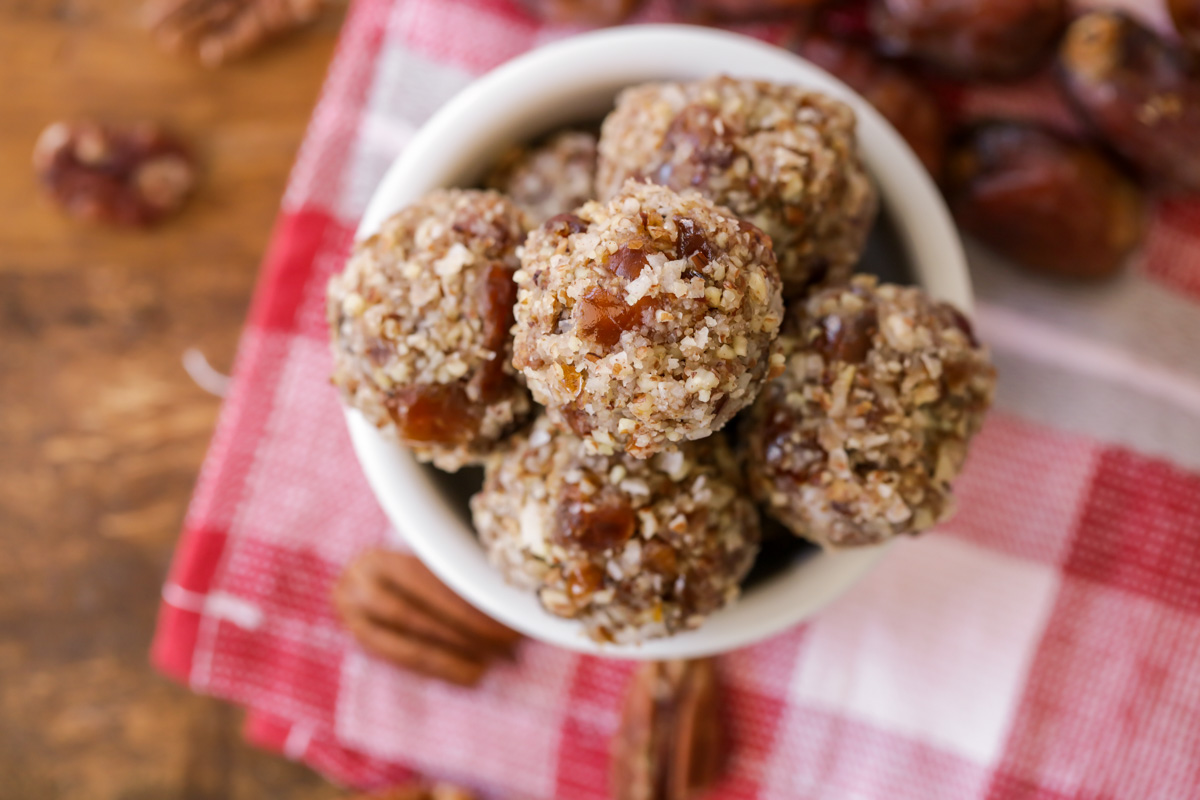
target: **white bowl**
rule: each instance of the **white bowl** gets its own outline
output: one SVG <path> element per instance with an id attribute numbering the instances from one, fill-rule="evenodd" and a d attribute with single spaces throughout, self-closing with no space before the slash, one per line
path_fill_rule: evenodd
<path id="1" fill-rule="evenodd" d="M 933 294 L 970 311 L 971 290 L 961 243 L 938 192 L 906 144 L 873 108 L 839 81 L 791 53 L 742 36 L 690 26 L 650 25 L 605 30 L 553 43 L 503 65 L 466 87 L 427 122 L 388 171 L 368 207 L 358 231 L 359 239 L 374 233 L 387 217 L 437 187 L 471 185 L 502 149 L 564 125 L 602 117 L 621 88 L 646 81 L 702 78 L 719 73 L 790 83 L 826 92 L 851 104 L 858 116 L 860 146 L 865 163 L 875 179 L 917 282 Z M 532 594 L 512 588 L 488 562 L 469 524 L 462 499 L 445 490 L 445 480 L 415 462 L 405 449 L 385 438 L 356 412 L 348 411 L 347 419 L 355 450 L 371 486 L 392 523 L 424 563 L 455 591 L 491 616 L 536 639 L 574 650 L 633 659 L 686 658 L 725 652 L 757 641 L 804 621 L 862 577 L 887 552 L 885 547 L 809 556 L 749 589 L 737 603 L 712 615 L 700 629 L 639 645 L 600 645 L 583 636 L 580 624 L 545 613 Z"/>

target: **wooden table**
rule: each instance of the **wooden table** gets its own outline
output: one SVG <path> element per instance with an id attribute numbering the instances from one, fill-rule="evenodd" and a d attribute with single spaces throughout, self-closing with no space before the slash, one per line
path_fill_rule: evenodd
<path id="1" fill-rule="evenodd" d="M 147 656 L 160 586 L 220 403 L 195 385 L 180 364 L 185 348 L 198 347 L 218 369 L 227 371 L 282 190 L 335 42 L 341 12 L 250 61 L 213 72 L 159 51 L 139 27 L 140 0 L 9 0 L 0 3 L 0 588 L 0 795 L 24 800 L 65 798 L 314 799 L 340 795 L 310 771 L 242 744 L 238 712 L 167 682 L 148 667 Z M 51 120 L 90 115 L 123 120 L 149 118 L 167 121 L 193 141 L 202 161 L 202 182 L 184 214 L 153 232 L 124 232 L 86 226 L 62 218 L 37 192 L 28 159 L 37 134 Z"/>

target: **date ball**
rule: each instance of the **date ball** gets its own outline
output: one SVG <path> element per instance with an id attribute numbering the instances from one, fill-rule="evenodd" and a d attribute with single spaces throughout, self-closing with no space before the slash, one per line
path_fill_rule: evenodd
<path id="1" fill-rule="evenodd" d="M 623 454 L 607 456 L 588 452 L 576 435 L 559 431 L 543 416 L 527 437 L 518 437 L 510 448 L 488 460 L 484 488 L 470 501 L 475 525 L 492 561 L 513 584 L 536 591 L 542 605 L 554 615 L 580 620 L 595 640 L 625 643 L 666 636 L 699 626 L 705 618 L 734 599 L 758 549 L 759 527 L 756 509 L 741 486 L 733 456 L 720 435 L 642 460 Z"/>
<path id="2" fill-rule="evenodd" d="M 653 83 L 626 89 L 602 126 L 596 187 L 602 200 L 616 195 L 628 177 L 644 178 L 679 191 L 693 188 L 764 230 L 772 240 L 786 294 L 795 295 L 818 283 L 844 283 L 860 255 L 877 209 L 877 194 L 858 158 L 854 111 L 831 97 L 790 86 L 720 76 L 693 83 Z"/>
<path id="3" fill-rule="evenodd" d="M 770 368 L 772 346 L 782 320 L 780 280 L 770 242 L 760 230 L 693 192 L 680 194 L 661 186 L 631 180 L 609 203 L 588 202 L 574 214 L 556 217 L 531 233 L 521 253 L 513 364 L 523 371 L 533 395 L 555 422 L 576 432 L 598 453 L 624 450 L 642 459 L 674 443 L 707 437 L 754 400 Z"/>
<path id="4" fill-rule="evenodd" d="M 848 287 L 823 290 L 793 309 L 785 339 L 786 371 L 765 388 L 742 430 L 752 490 L 769 512 L 797 534 L 830 549 L 881 543 L 897 535 L 919 533 L 948 516 L 952 509 L 951 482 L 963 465 L 971 437 L 977 432 L 993 397 L 995 374 L 986 351 L 976 342 L 966 319 L 952 306 L 932 300 L 916 288 L 876 284 L 874 277 L 858 276 Z"/>
<path id="5" fill-rule="evenodd" d="M 487 186 L 508 195 L 530 218 L 534 224 L 540 224 L 550 217 L 571 211 L 595 197 L 596 135 L 580 131 L 566 131 L 552 137 L 542 144 L 531 148 L 519 147 L 509 151 L 486 179 Z"/>
<path id="6" fill-rule="evenodd" d="M 335 360 L 333 379 L 346 403 L 413 450 L 418 459 L 450 471 L 477 462 L 527 416 L 533 406 L 511 360 L 510 330 L 516 291 L 513 276 L 519 265 L 516 249 L 527 233 L 523 215 L 509 200 L 494 192 L 469 190 L 436 191 L 388 219 L 377 234 L 358 244 L 343 272 L 330 280 L 327 306 Z"/>

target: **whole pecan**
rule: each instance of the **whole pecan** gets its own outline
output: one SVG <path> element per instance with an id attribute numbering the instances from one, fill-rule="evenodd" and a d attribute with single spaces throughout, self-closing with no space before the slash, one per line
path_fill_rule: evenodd
<path id="1" fill-rule="evenodd" d="M 141 123 L 122 127 L 90 121 L 53 123 L 42 132 L 34 148 L 33 165 L 41 183 L 52 199 L 70 215 L 77 218 L 123 225 L 148 225 L 163 219 L 179 209 L 194 184 L 195 170 L 191 157 L 182 143 L 153 123 Z"/>
<path id="2" fill-rule="evenodd" d="M 613 739 L 610 794 L 617 800 L 684 800 L 710 788 L 718 778 L 725 761 L 726 745 L 721 718 L 716 673 L 711 659 L 684 661 L 648 662 L 640 665 L 634 675 L 625 703 L 620 727 Z"/>
<path id="3" fill-rule="evenodd" d="M 166 49 L 177 52 L 192 52 L 206 66 L 214 67 L 255 50 L 270 40 L 312 21 L 322 9 L 326 0 L 149 0 L 145 10 L 146 23 L 160 44 Z"/>
<path id="4" fill-rule="evenodd" d="M 510 656 L 520 636 L 516 633 L 478 611 L 443 584 L 413 555 L 381 549 L 372 549 L 363 553 L 348 565 L 338 580 L 333 593 L 334 605 L 345 625 L 364 648 L 404 668 L 456 684 L 469 686 L 477 683 L 493 660 Z"/>
<path id="5" fill-rule="evenodd" d="M 449 784 L 441 783 L 430 784 L 423 782 L 418 782 L 392 788 L 382 793 L 366 795 L 356 795 L 346 800 L 475 800 L 475 794 L 463 788 Z"/>

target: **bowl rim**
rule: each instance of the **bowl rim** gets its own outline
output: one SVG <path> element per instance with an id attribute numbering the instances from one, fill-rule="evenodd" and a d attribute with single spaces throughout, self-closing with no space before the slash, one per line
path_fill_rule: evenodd
<path id="1" fill-rule="evenodd" d="M 970 313 L 973 299 L 963 246 L 941 196 L 909 147 L 880 114 L 842 82 L 789 51 L 737 33 L 685 25 L 657 24 L 604 29 L 553 42 L 513 59 L 470 83 L 436 112 L 406 145 L 372 195 L 356 233 L 356 242 L 375 232 L 389 215 L 434 188 L 462 183 L 482 166 L 482 154 L 548 128 L 545 120 L 532 118 L 535 110 L 556 111 L 589 93 L 612 97 L 621 87 L 652 80 L 691 79 L 719 73 L 800 84 L 832 95 L 850 104 L 858 117 L 860 154 L 879 189 L 920 286 Z M 553 616 L 540 607 L 532 593 L 511 587 L 488 561 L 472 529 L 406 449 L 385 437 L 354 409 L 344 408 L 353 447 L 370 485 L 397 534 L 439 578 L 473 605 L 531 638 L 576 651 L 626 659 L 693 658 L 721 653 L 752 644 L 801 623 L 855 584 L 881 560 L 892 545 L 836 552 L 821 551 L 796 563 L 714 614 L 698 629 L 638 644 L 598 644 L 585 636 L 579 623 Z"/>

